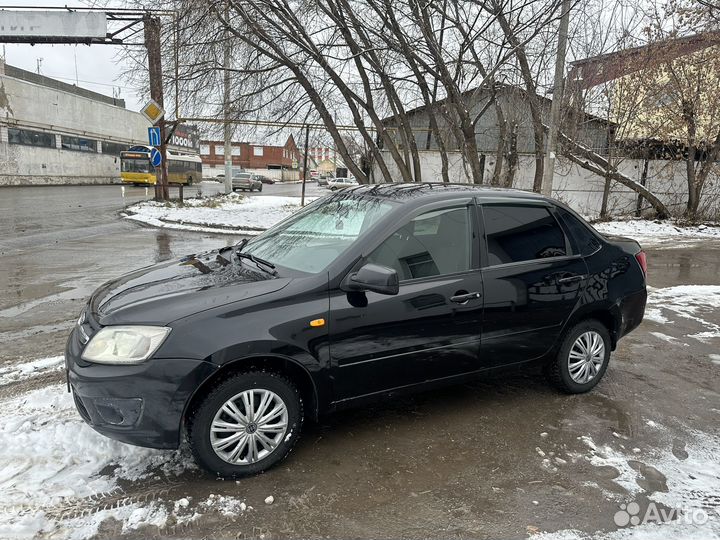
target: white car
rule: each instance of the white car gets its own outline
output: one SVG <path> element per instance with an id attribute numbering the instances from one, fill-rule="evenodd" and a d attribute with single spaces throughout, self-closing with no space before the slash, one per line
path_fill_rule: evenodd
<path id="1" fill-rule="evenodd" d="M 347 187 L 357 186 L 358 182 L 353 178 L 329 178 L 327 186 L 329 189 L 333 191 Z"/>

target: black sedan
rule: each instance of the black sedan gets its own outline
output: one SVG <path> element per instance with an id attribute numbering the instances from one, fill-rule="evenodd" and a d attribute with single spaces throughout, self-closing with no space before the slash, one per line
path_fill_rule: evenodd
<path id="1" fill-rule="evenodd" d="M 225 477 L 252 475 L 273 466 L 288 454 L 299 437 L 304 419 L 389 396 L 451 383 L 510 366 L 541 365 L 550 381 L 564 393 L 587 393 L 602 379 L 617 341 L 641 323 L 646 300 L 645 254 L 633 239 L 603 237 L 566 206 L 535 194 L 462 185 L 407 184 L 352 187 L 318 200 L 249 242 L 140 269 L 102 286 L 93 295 L 69 338 L 66 351 L 68 378 L 79 414 L 97 431 L 120 441 L 157 448 L 176 448 L 184 433 L 198 462 L 210 472 Z"/>

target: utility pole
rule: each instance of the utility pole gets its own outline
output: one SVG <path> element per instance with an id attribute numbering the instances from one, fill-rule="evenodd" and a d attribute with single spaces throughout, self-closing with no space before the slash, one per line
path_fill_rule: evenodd
<path id="1" fill-rule="evenodd" d="M 223 61 L 224 75 L 223 109 L 224 125 L 224 190 L 226 195 L 232 192 L 232 144 L 231 146 L 232 127 L 229 121 L 230 119 L 230 59 L 231 57 L 230 52 L 229 33 L 226 26 L 224 33 L 224 57 Z M 225 17 L 226 25 L 229 24 L 229 2 L 225 1 Z"/>
<path id="2" fill-rule="evenodd" d="M 563 99 L 563 86 L 565 70 L 565 65 L 571 1 L 563 0 L 561 10 L 562 10 L 559 30 L 554 79 L 554 85 L 548 134 L 546 141 L 546 155 L 541 193 L 546 196 L 551 196 L 553 187 L 554 165 L 557 148 L 557 135 L 561 118 L 561 110 Z"/>
<path id="3" fill-rule="evenodd" d="M 308 163 L 309 141 L 309 127 L 307 124 L 305 127 L 304 156 L 303 161 L 303 176 L 301 194 L 301 207 L 304 207 L 305 197 L 306 184 L 308 171 L 307 170 Z"/>
<path id="4" fill-rule="evenodd" d="M 161 35 L 161 22 L 159 17 L 153 17 L 148 14 L 143 17 L 144 27 L 144 39 L 148 54 L 149 77 L 151 98 L 164 110 L 160 33 Z M 162 159 L 160 167 L 159 183 L 156 183 L 155 198 L 162 201 L 169 200 L 166 131 L 166 124 L 164 116 L 156 123 L 161 132 L 161 143 L 159 149 Z"/>

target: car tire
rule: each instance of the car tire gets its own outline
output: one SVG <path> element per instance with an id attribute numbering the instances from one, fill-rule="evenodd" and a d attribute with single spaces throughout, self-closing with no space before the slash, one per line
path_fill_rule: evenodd
<path id="1" fill-rule="evenodd" d="M 605 325 L 594 319 L 587 319 L 570 328 L 566 333 L 556 356 L 553 361 L 546 366 L 545 373 L 550 383 L 564 393 L 573 394 L 585 393 L 597 385 L 604 375 L 609 363 L 611 348 L 611 341 L 609 331 Z"/>
<path id="2" fill-rule="evenodd" d="M 263 187 L 261 184 L 258 189 L 259 192 L 262 192 L 263 188 Z"/>
<path id="3" fill-rule="evenodd" d="M 194 457 L 198 464 L 209 472 L 224 478 L 237 478 L 251 476 L 262 472 L 277 464 L 289 454 L 300 436 L 303 420 L 303 402 L 295 385 L 282 374 L 263 371 L 251 371 L 234 375 L 213 388 L 192 413 L 188 421 L 188 441 Z M 241 422 L 224 411 L 230 402 L 242 413 L 247 414 L 246 402 L 252 394 L 254 407 L 260 407 L 265 399 L 269 399 L 265 407 L 281 410 L 265 422 L 274 430 L 285 424 L 285 431 L 262 431 L 262 425 L 251 420 L 244 429 L 230 428 L 231 425 L 240 426 Z M 236 437 L 238 443 L 223 444 L 223 439 Z M 222 422 L 223 427 L 214 431 L 210 429 L 216 421 Z M 261 434 L 271 440 L 271 449 L 261 440 Z M 234 460 L 232 454 L 240 452 Z M 252 445 L 255 450 L 253 462 Z M 243 442 L 243 448 L 238 449 Z"/>

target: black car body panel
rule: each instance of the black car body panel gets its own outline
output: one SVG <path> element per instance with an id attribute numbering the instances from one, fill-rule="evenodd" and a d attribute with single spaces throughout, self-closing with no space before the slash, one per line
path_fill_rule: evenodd
<path id="1" fill-rule="evenodd" d="M 267 294 L 281 289 L 289 283 L 289 278 L 271 279 L 258 272 L 231 261 L 228 256 L 217 251 L 194 255 L 137 270 L 103 285 L 92 295 L 90 304 L 93 315 L 102 326 L 117 324 L 163 324 L 222 305 L 239 302 L 253 297 Z"/>
<path id="2" fill-rule="evenodd" d="M 607 323 L 614 343 L 641 322 L 646 300 L 645 276 L 634 256 L 641 248 L 632 240 L 606 239 L 590 228 L 573 232 L 570 221 L 579 217 L 564 206 L 534 194 L 510 190 L 478 189 L 470 186 L 425 184 L 360 186 L 327 197 L 388 200 L 396 206 L 323 271 L 313 274 L 282 270 L 275 276 L 223 249 L 137 270 L 103 286 L 92 295 L 82 322 L 71 333 L 66 352 L 69 380 L 83 418 L 101 433 L 126 442 L 161 448 L 176 448 L 190 403 L 230 368 L 255 364 L 293 370 L 293 376 L 303 377 L 307 395 L 306 410 L 313 416 L 389 394 L 455 381 L 489 369 L 545 359 L 555 351 L 566 328 L 589 316 Z M 467 212 L 471 242 L 468 270 L 400 281 L 398 295 L 391 296 L 370 292 L 345 292 L 342 285 L 350 273 L 357 271 L 390 233 L 418 215 L 452 207 Z M 519 205 L 541 209 L 565 234 L 552 257 L 509 264 L 491 260 L 485 211 L 491 205 Z M 85 344 L 100 327 L 121 324 L 169 325 L 172 331 L 150 360 L 135 366 L 97 365 L 80 358 Z M 108 421 L 112 411 L 126 419 L 119 424 Z M 506 234 L 502 240 L 512 246 L 518 244 Z"/>

